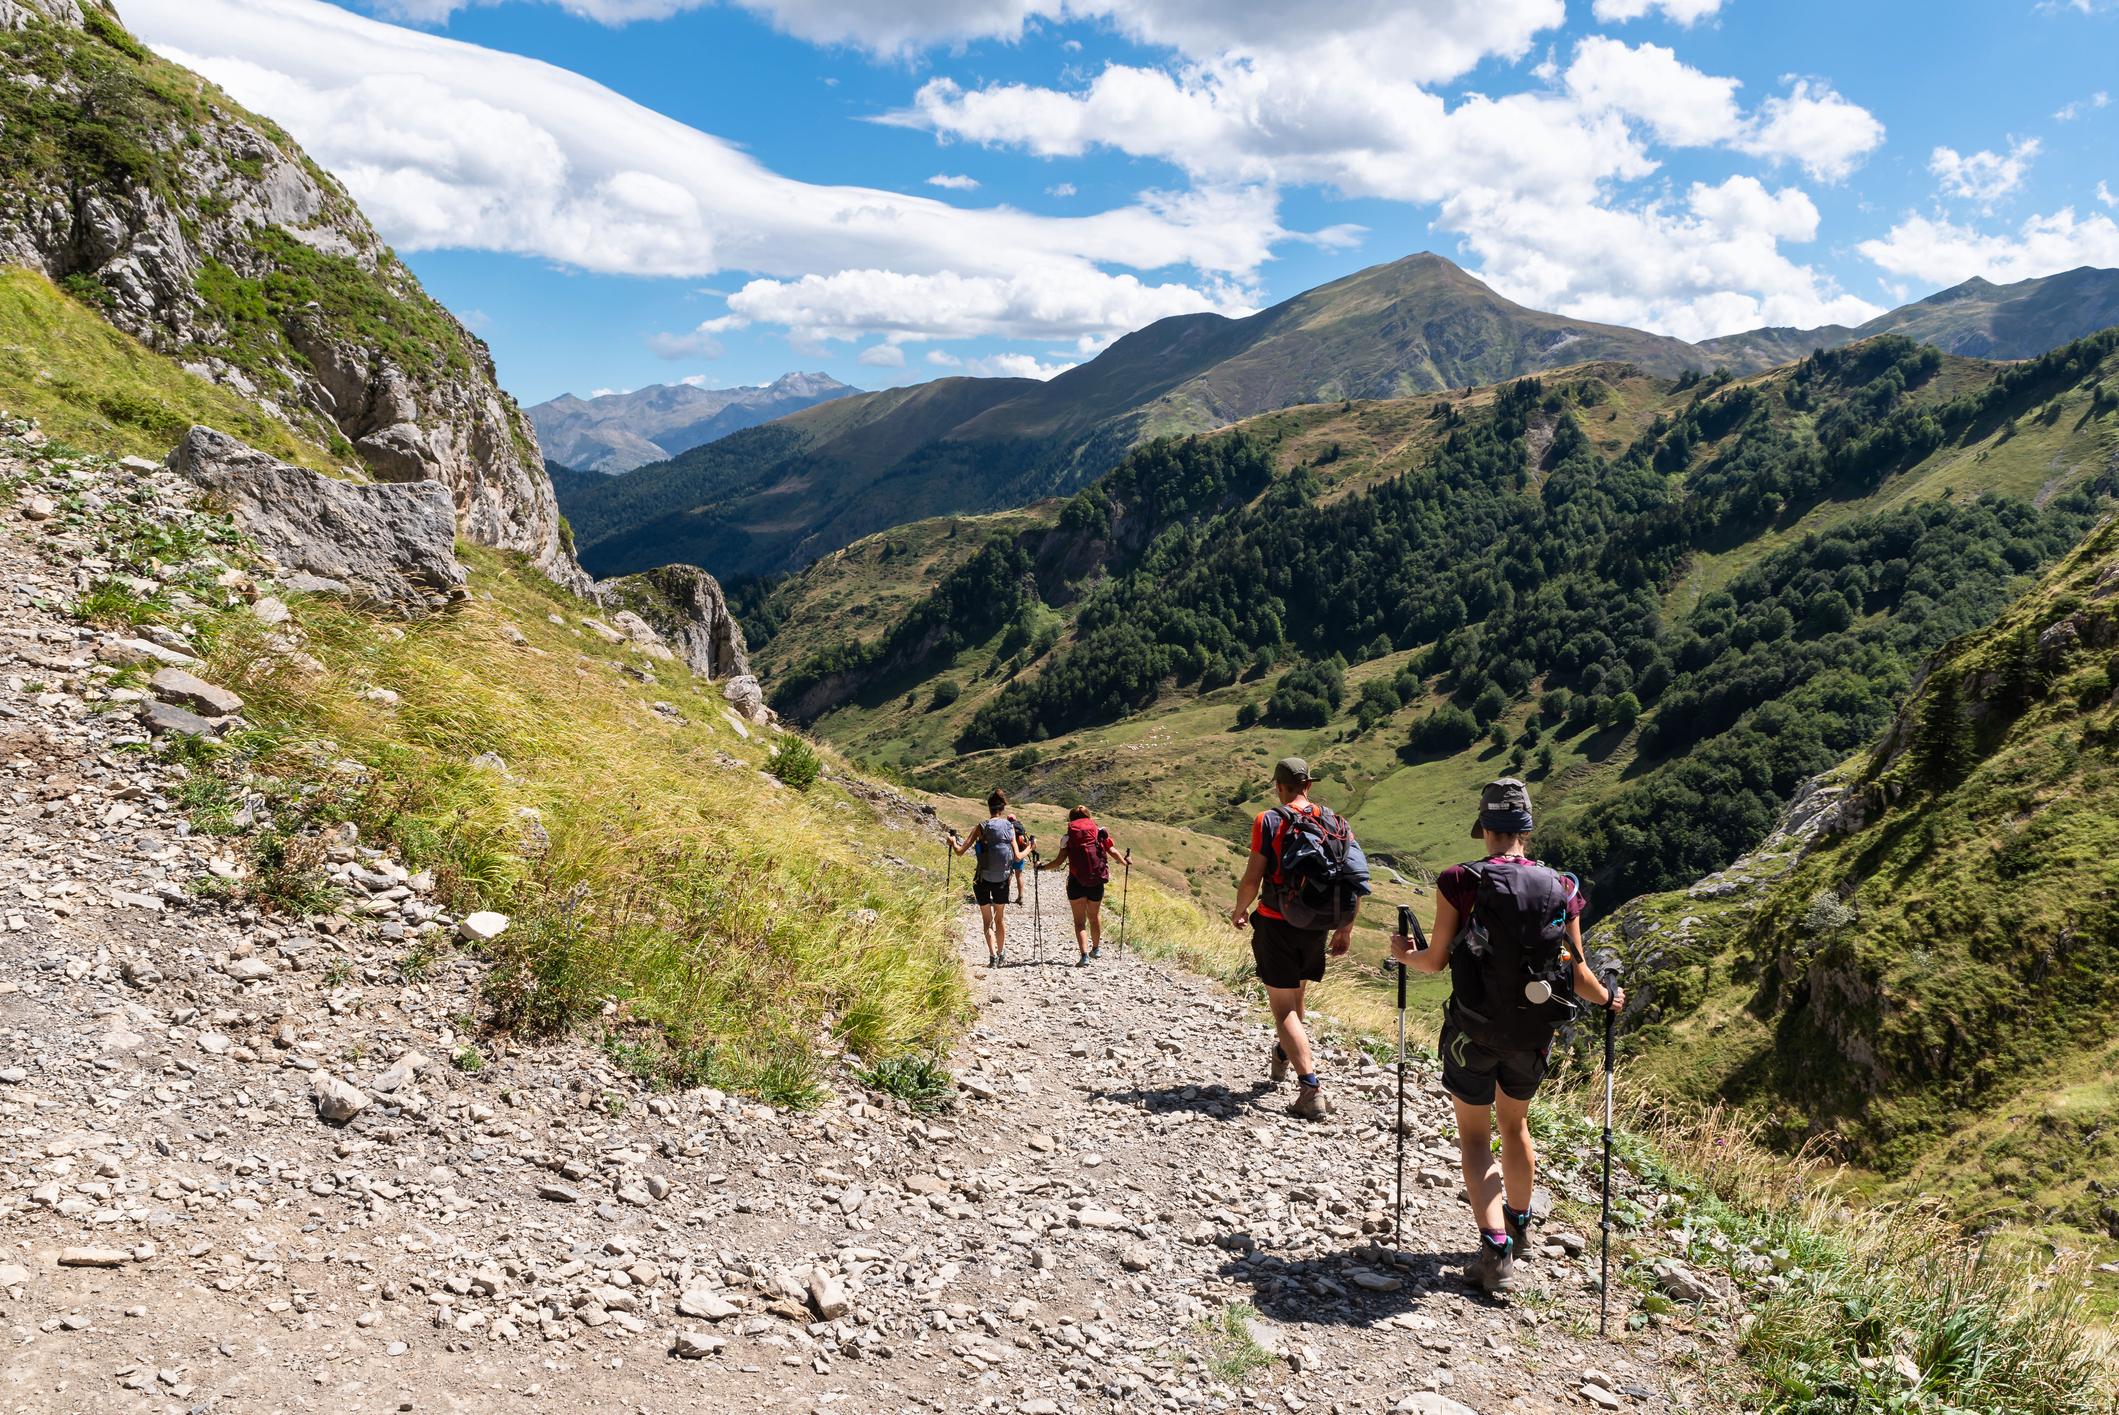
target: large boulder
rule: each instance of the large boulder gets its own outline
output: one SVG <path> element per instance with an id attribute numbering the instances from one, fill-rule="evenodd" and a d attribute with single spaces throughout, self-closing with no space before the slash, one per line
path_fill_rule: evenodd
<path id="1" fill-rule="evenodd" d="M 169 457 L 171 468 L 206 491 L 281 568 L 345 586 L 350 596 L 414 615 L 441 606 L 465 583 L 465 572 L 454 557 L 456 514 L 448 488 L 434 481 L 368 485 L 337 480 L 275 459 L 213 429 L 193 426 Z"/>
<path id="2" fill-rule="evenodd" d="M 720 584 L 706 572 L 690 565 L 672 565 L 634 575 L 599 582 L 595 589 L 604 602 L 639 617 L 696 674 L 709 680 L 746 676 L 750 671 L 742 629 L 728 607 Z"/>

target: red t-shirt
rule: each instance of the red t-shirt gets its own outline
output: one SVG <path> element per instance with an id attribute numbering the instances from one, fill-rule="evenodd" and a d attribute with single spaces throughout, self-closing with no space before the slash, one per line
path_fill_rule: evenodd
<path id="1" fill-rule="evenodd" d="M 1270 865 L 1266 878 L 1268 883 L 1279 884 L 1278 858 L 1275 842 L 1282 827 L 1279 812 L 1291 808 L 1277 807 L 1255 817 L 1251 838 L 1251 852 L 1266 856 Z M 1257 911 L 1266 917 L 1284 921 L 1284 915 L 1264 902 L 1264 893 L 1262 889 Z M 1318 808 L 1315 803 L 1305 803 L 1301 810 L 1303 815 L 1316 815 Z"/>
<path id="2" fill-rule="evenodd" d="M 1477 882 L 1467 865 L 1453 865 L 1443 871 L 1437 882 L 1437 893 L 1453 905 L 1461 919 L 1469 919 L 1477 897 Z M 1578 887 L 1568 898 L 1566 909 L 1569 918 L 1578 918 L 1585 908 L 1585 897 Z M 1487 859 L 1484 864 L 1502 864 L 1535 865 L 1539 862 L 1520 856 L 1494 856 Z"/>

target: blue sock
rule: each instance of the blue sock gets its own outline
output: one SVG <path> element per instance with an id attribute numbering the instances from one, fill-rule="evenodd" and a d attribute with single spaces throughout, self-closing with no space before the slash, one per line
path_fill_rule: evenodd
<path id="1" fill-rule="evenodd" d="M 1300 1084 L 1306 1087 L 1315 1088 L 1319 1085 L 1319 1078 L 1315 1072 L 1299 1076 Z"/>

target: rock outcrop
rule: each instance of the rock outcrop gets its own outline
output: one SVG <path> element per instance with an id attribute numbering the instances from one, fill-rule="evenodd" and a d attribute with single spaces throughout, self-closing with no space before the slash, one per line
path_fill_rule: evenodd
<path id="1" fill-rule="evenodd" d="M 9 143 L 11 200 L 0 211 L 0 261 L 37 269 L 100 308 L 120 329 L 240 393 L 384 482 L 436 482 L 447 489 L 466 540 L 526 554 L 552 579 L 585 594 L 589 580 L 575 562 L 529 420 L 498 386 L 487 347 L 425 293 L 339 186 L 274 125 L 133 42 L 102 0 L 0 0 L 0 27 L 39 34 L 0 55 L 0 86 L 37 111 L 0 109 L 0 118 L 62 128 L 55 141 L 31 150 Z M 117 159 L 80 157 L 105 148 L 73 142 L 69 115 L 90 111 L 89 94 Z M 191 102 L 169 96 L 196 87 Z"/>
<path id="2" fill-rule="evenodd" d="M 306 587 L 319 590 L 340 589 L 356 599 L 378 603 L 410 615 L 442 606 L 467 578 L 454 553 L 456 518 L 447 489 L 432 481 L 366 484 L 338 481 L 276 459 L 209 428 L 193 427 L 170 456 L 170 468 L 205 490 L 265 552 L 284 568 L 313 578 Z"/>
<path id="3" fill-rule="evenodd" d="M 748 677 L 750 670 L 742 629 L 728 607 L 721 587 L 711 575 L 691 565 L 672 565 L 630 576 L 599 582 L 595 587 L 598 597 L 645 622 L 674 653 L 698 675 L 708 679 L 732 679 Z"/>

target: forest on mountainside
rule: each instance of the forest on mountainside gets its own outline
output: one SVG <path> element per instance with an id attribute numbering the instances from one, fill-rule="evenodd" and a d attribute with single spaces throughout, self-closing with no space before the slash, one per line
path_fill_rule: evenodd
<path id="1" fill-rule="evenodd" d="M 951 573 L 885 636 L 861 646 L 845 641 L 803 663 L 779 685 L 780 702 L 813 716 L 836 700 L 891 691 L 1007 627 L 1008 682 L 963 725 L 961 751 L 1035 744 L 1146 708 L 1175 687 L 1200 690 L 1277 675 L 1264 719 L 1314 725 L 1338 708 L 1344 666 L 1410 649 L 1421 650 L 1390 682 L 1364 684 L 1360 716 L 1367 727 L 1434 690 L 1447 701 L 1411 725 L 1404 752 L 1413 760 L 1493 733 L 1519 771 L 1562 734 L 1638 732 L 1638 760 L 1620 789 L 1542 847 L 1595 878 L 1603 904 L 1690 881 L 1755 843 L 1799 781 L 1835 763 L 1883 728 L 1928 652 L 1994 617 L 2017 584 L 2081 537 L 2110 481 L 2059 493 L 2040 506 L 2002 495 L 1946 496 L 1873 510 L 1773 550 L 1678 614 L 1668 592 L 1697 553 L 1749 544 L 1825 499 L 1858 500 L 1950 439 L 2001 426 L 2095 373 L 2119 346 L 2112 330 L 1954 391 L 1934 350 L 1895 337 L 1814 355 L 1780 378 L 1738 383 L 1724 373 L 1680 381 L 1690 400 L 1611 456 L 1588 437 L 1607 395 L 1599 379 L 1526 379 L 1505 386 L 1477 417 L 1437 399 L 1426 414 L 1446 432 L 1427 463 L 1347 495 L 1329 495 L 1313 465 L 1273 477 L 1271 449 L 1251 430 L 1149 445 L 1069 502 L 1052 531 L 997 539 Z M 1102 549 L 1100 578 L 1067 579 L 1085 546 Z M 1519 732 L 1499 727 L 1512 706 L 1535 697 L 1537 711 Z M 2119 409 L 2119 398 L 2099 382 L 2091 416 Z M 1061 635 L 1054 604 L 1072 609 L 1072 635 Z"/>

